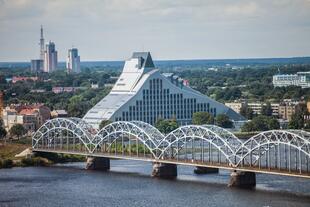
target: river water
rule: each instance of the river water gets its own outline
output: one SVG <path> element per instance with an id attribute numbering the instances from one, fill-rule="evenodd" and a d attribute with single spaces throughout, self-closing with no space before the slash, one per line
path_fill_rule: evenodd
<path id="1" fill-rule="evenodd" d="M 227 187 L 230 172 L 222 170 L 219 174 L 199 175 L 193 174 L 193 167 L 178 166 L 178 178 L 175 180 L 164 180 L 150 177 L 152 167 L 150 163 L 137 161 L 115 160 L 111 160 L 111 172 L 84 171 L 85 163 L 73 163 L 57 165 L 50 167 L 35 167 L 4 169 L 0 169 L 0 206 L 42 206 L 46 207 L 57 206 L 127 206 L 131 207 L 136 206 L 150 207 L 169 206 L 180 206 L 184 207 L 193 206 L 234 206 L 238 207 L 255 206 L 305 206 L 310 207 L 310 180 L 278 176 L 257 174 L 257 186 L 255 190 L 248 190 L 232 188 Z"/>

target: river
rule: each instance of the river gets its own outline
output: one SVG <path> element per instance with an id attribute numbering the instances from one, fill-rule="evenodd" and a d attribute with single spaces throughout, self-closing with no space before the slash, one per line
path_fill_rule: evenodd
<path id="1" fill-rule="evenodd" d="M 178 166 L 178 178 L 175 180 L 166 180 L 150 177 L 152 167 L 150 163 L 137 161 L 115 160 L 111 160 L 111 169 L 109 172 L 89 171 L 84 170 L 85 163 L 76 163 L 60 164 L 49 167 L 35 167 L 4 169 L 0 169 L 0 206 L 42 206 L 46 207 L 59 206 L 109 206 L 114 207 L 119 206 L 140 207 L 179 206 L 185 207 L 190 206 L 225 206 L 229 207 L 234 206 L 238 207 L 255 206 L 282 206 L 310 206 L 310 180 L 305 179 L 259 174 L 257 176 L 257 186 L 255 190 L 247 190 L 227 187 L 230 171 L 220 170 L 220 174 L 198 175 L 193 174 L 193 167 Z"/>

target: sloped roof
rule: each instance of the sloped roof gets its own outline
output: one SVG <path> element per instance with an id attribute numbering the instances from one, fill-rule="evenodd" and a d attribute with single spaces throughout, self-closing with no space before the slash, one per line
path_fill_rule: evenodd
<path id="1" fill-rule="evenodd" d="M 143 62 L 142 63 L 142 67 L 150 68 L 154 68 L 155 66 L 153 62 L 152 58 L 150 54 L 150 52 L 134 52 L 132 56 L 132 58 L 141 58 Z"/>

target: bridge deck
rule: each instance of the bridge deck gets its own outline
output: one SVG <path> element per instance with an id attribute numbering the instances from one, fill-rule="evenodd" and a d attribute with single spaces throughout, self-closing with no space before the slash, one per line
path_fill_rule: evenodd
<path id="1" fill-rule="evenodd" d="M 261 168 L 253 166 L 247 166 L 237 167 L 229 166 L 229 164 L 218 163 L 214 162 L 202 162 L 195 160 L 160 159 L 154 159 L 151 155 L 137 156 L 127 154 L 103 153 L 92 153 L 77 151 L 56 150 L 52 149 L 31 149 L 35 152 L 45 152 L 52 153 L 67 154 L 87 156 L 94 157 L 102 157 L 114 159 L 136 160 L 140 161 L 151 162 L 165 163 L 181 165 L 189 166 L 193 166 L 206 167 L 222 169 L 227 170 L 231 170 L 251 172 L 267 174 L 287 176 L 295 177 L 306 178 L 310 179 L 310 173 L 301 173 L 297 170 L 293 171 L 294 170 L 288 171 L 282 170 L 278 168 Z"/>

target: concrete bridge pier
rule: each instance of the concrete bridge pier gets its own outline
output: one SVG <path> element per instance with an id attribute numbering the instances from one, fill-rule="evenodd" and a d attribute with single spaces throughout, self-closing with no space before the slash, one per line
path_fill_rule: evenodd
<path id="1" fill-rule="evenodd" d="M 194 173 L 197 174 L 205 174 L 218 173 L 219 171 L 219 169 L 218 168 L 202 167 L 197 166 L 195 170 L 194 168 Z"/>
<path id="2" fill-rule="evenodd" d="M 87 157 L 86 165 L 86 169 L 89 170 L 95 170 L 106 171 L 110 169 L 110 160 L 109 158 L 99 157 Z"/>
<path id="3" fill-rule="evenodd" d="M 177 166 L 176 164 L 160 163 L 154 162 L 156 163 L 153 163 L 152 177 L 156 177 L 168 179 L 173 179 L 177 177 Z"/>
<path id="4" fill-rule="evenodd" d="M 231 187 L 249 188 L 254 188 L 256 185 L 256 176 L 254 172 L 234 171 L 231 173 L 230 180 L 228 186 Z"/>

